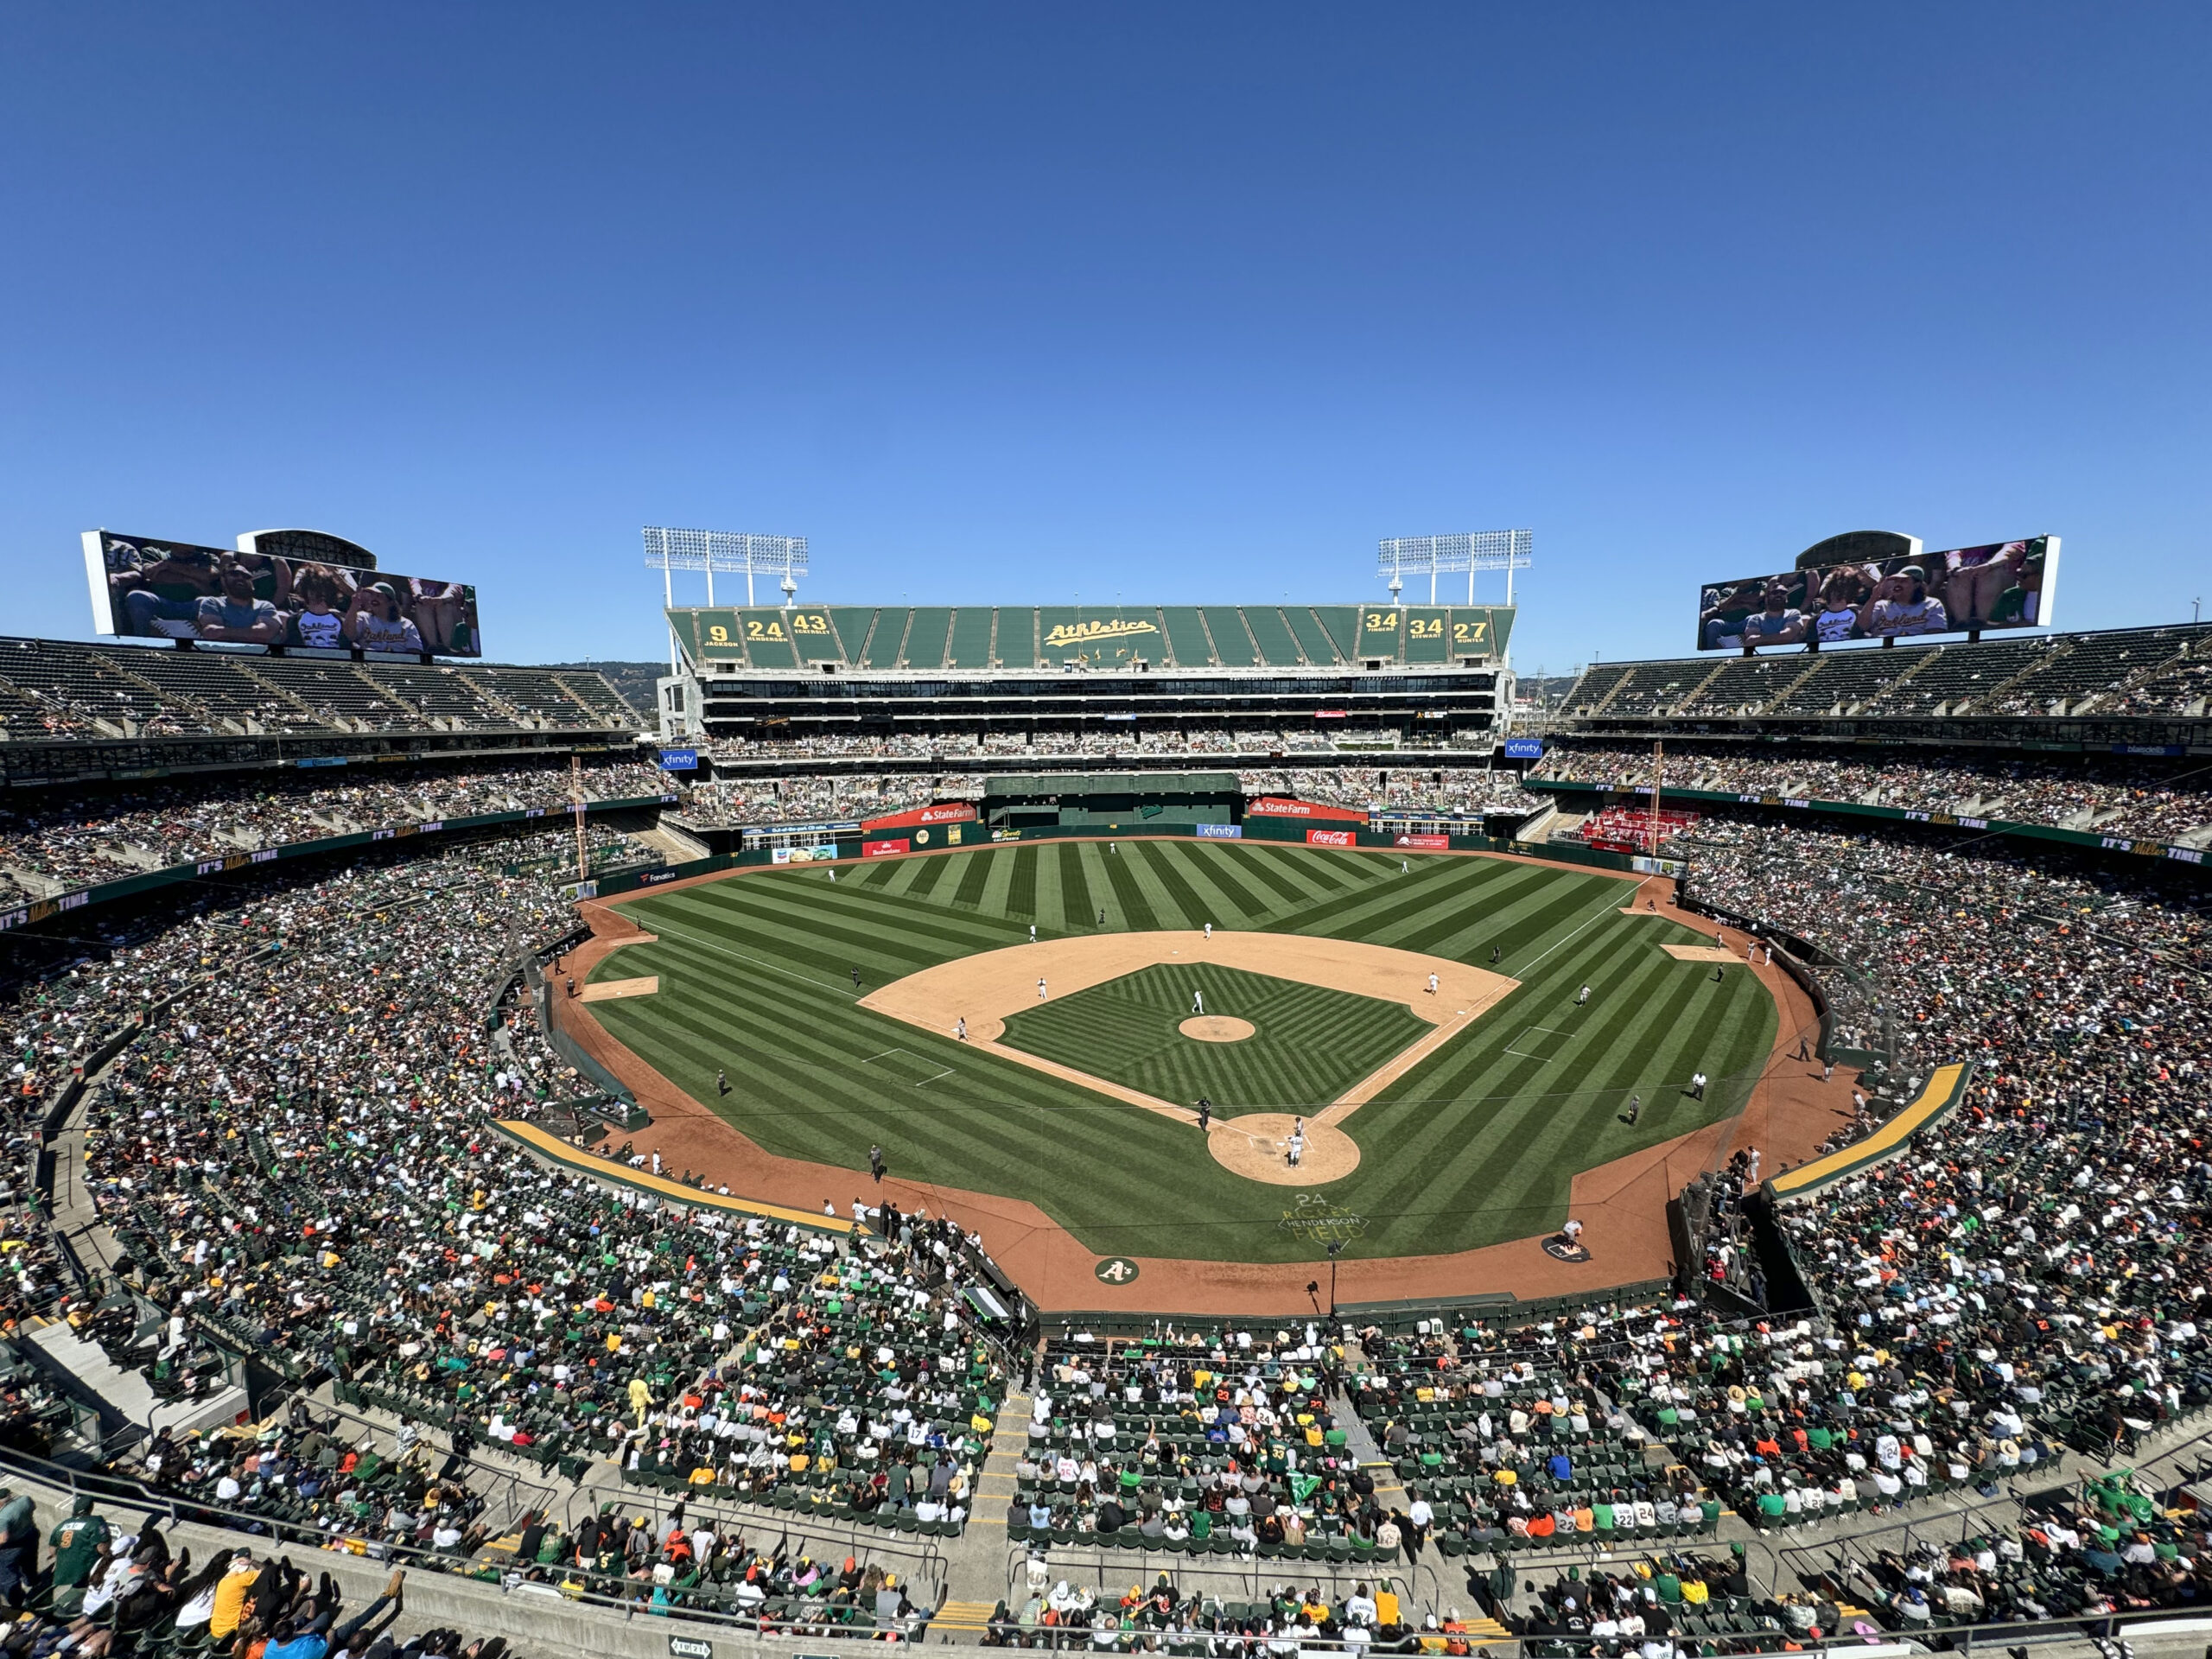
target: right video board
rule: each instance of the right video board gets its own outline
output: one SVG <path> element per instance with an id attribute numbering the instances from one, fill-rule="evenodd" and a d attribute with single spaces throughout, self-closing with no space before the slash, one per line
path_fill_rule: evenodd
<path id="1" fill-rule="evenodd" d="M 2048 536 L 1908 556 L 1879 562 L 1845 563 L 1706 584 L 1701 590 L 1697 643 L 1699 650 L 1728 650 L 1980 631 L 2051 626 L 2061 538 Z"/>

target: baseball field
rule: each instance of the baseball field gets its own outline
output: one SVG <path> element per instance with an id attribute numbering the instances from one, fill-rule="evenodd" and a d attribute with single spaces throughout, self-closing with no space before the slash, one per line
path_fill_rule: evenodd
<path id="1" fill-rule="evenodd" d="M 1738 1109 L 1769 1057 L 1777 1019 L 1773 997 L 1741 966 L 1718 969 L 1700 937 L 1660 915 L 1625 913 L 1635 884 L 1571 868 L 1488 857 L 1414 856 L 1243 842 L 1037 842 L 838 867 L 787 866 L 620 902 L 652 938 L 616 950 L 592 969 L 592 982 L 633 982 L 641 993 L 591 1003 L 587 1013 L 695 1100 L 768 1151 L 864 1173 L 874 1144 L 899 1178 L 1031 1200 L 1101 1255 L 1183 1256 L 1256 1263 L 1312 1260 L 1324 1235 L 1360 1257 L 1470 1249 L 1557 1228 L 1573 1174 L 1676 1137 Z M 1686 1089 L 1696 1071 L 1713 1079 L 1700 1102 Z M 1203 1134 L 1192 1109 L 1204 1097 L 1213 1122 Z"/>

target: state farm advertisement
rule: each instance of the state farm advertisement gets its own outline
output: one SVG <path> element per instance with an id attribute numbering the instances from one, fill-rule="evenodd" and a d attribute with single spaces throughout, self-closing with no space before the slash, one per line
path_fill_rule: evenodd
<path id="1" fill-rule="evenodd" d="M 860 826 L 864 836 L 891 830 L 973 821 L 977 817 L 977 809 L 971 801 L 937 804 L 895 814 L 862 820 Z"/>
<path id="2" fill-rule="evenodd" d="M 1369 815 L 1364 810 L 1344 808 L 1287 798 L 1263 797 L 1248 803 L 1245 810 L 1247 817 L 1256 816 L 1322 821 L 1366 823 Z"/>
<path id="3" fill-rule="evenodd" d="M 1326 830 L 1316 829 L 1307 830 L 1305 839 L 1309 845 L 1332 847 L 1352 847 L 1357 845 L 1357 832 L 1350 830 Z"/>
<path id="4" fill-rule="evenodd" d="M 1448 835 L 1417 833 L 1399 833 L 1394 838 L 1394 845 L 1400 849 L 1433 850 L 1448 850 L 1451 844 Z"/>
<path id="5" fill-rule="evenodd" d="M 902 854 L 909 849 L 908 841 L 902 839 L 867 840 L 862 842 L 862 858 L 875 858 Z"/>

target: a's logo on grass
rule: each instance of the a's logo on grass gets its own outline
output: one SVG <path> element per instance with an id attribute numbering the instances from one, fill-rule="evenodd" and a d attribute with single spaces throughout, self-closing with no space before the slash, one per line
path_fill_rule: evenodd
<path id="1" fill-rule="evenodd" d="M 1344 1243 L 1363 1236 L 1370 1228 L 1369 1219 L 1332 1203 L 1322 1194 L 1300 1193 L 1293 1208 L 1283 1212 L 1278 1226 L 1311 1245 L 1324 1246 L 1334 1243 Z"/>
<path id="2" fill-rule="evenodd" d="M 1135 1262 L 1127 1258 L 1117 1256 L 1099 1261 L 1095 1265 L 1094 1276 L 1102 1282 L 1118 1287 L 1126 1285 L 1138 1279 L 1140 1270 Z"/>

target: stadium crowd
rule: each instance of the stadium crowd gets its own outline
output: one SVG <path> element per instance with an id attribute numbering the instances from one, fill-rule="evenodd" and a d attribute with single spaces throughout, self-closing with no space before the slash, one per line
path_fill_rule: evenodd
<path id="1" fill-rule="evenodd" d="M 1048 1542 L 1128 1538 L 1194 1551 L 1295 1555 L 1311 1547 L 1365 1564 L 1398 1560 L 1399 1542 L 1331 1402 L 1341 1373 L 1342 1351 L 1311 1324 L 1274 1334 L 1219 1332 L 1114 1349 L 1071 1338 L 1047 1353 L 1045 1373 L 1032 1397 L 1032 1423 L 1007 1519 L 1012 1539 Z"/>
<path id="2" fill-rule="evenodd" d="M 1687 749 L 1669 742 L 1664 757 L 1661 786 L 1856 803 L 2175 840 L 2212 832 L 2212 767 L 2126 760 L 2044 761 L 1910 753 L 1872 760 L 1857 751 L 1847 758 L 1819 752 L 1723 753 Z M 1651 746 L 1553 741 L 1528 780 L 1537 790 L 1548 780 L 1648 786 L 1654 769 Z"/>
<path id="3" fill-rule="evenodd" d="M 1387 767 L 1339 767 L 1241 772 L 1238 782 L 1248 796 L 1281 795 L 1342 806 L 1390 812 L 1478 815 L 1489 806 L 1533 811 L 1545 804 L 1545 798 L 1525 792 L 1518 776 L 1510 770 L 1433 770 L 1400 766 Z"/>
<path id="4" fill-rule="evenodd" d="M 1346 1593 L 1294 1581 L 1269 1585 L 1251 1601 L 1179 1585 L 1173 1573 L 1163 1571 L 1123 1589 L 1055 1580 L 1043 1557 L 1032 1555 L 1014 1595 L 996 1605 L 988 1624 L 984 1645 L 1192 1656 L 1327 1651 L 1437 1652 L 1469 1650 L 1457 1610 L 1422 1618 L 1394 1577 L 1356 1581 Z"/>
<path id="5" fill-rule="evenodd" d="M 391 1460 L 346 1440 L 340 1421 L 296 1411 L 294 1425 L 246 1432 L 237 1442 L 238 1471 L 253 1489 L 341 1487 L 374 1494 L 353 1501 L 362 1523 L 345 1533 L 379 1562 L 400 1562 L 365 1606 L 350 1613 L 333 1574 L 295 1564 L 287 1547 L 337 1548 L 340 1528 L 295 1529 L 281 1541 L 220 1549 L 195 1571 L 189 1548 L 174 1553 L 159 1515 L 103 1514 L 93 1498 L 79 1496 L 43 1542 L 28 1529 L 30 1499 L 0 1495 L 0 1579 L 18 1611 L 7 1632 L 10 1653 L 226 1652 L 236 1659 L 473 1659 L 508 1645 L 404 1618 L 410 1570 L 462 1571 L 508 1593 L 584 1601 L 660 1617 L 708 1618 L 758 1633 L 877 1639 L 919 1637 L 933 1607 L 913 1603 L 898 1573 L 851 1556 L 823 1561 L 789 1548 L 788 1535 L 773 1545 L 676 1509 L 661 1522 L 623 1514 L 588 1515 L 571 1530 L 529 1510 L 497 1541 L 465 1525 L 466 1496 L 455 1483 L 429 1478 L 423 1444 L 403 1431 Z M 175 1465 L 184 1453 L 162 1440 L 147 1454 L 149 1465 Z M 185 1519 L 220 1520 L 221 1511 L 189 1505 Z"/>
<path id="6" fill-rule="evenodd" d="M 493 1119 L 536 1116 L 583 1089 L 538 1037 L 524 1001 L 487 1033 L 481 1014 L 493 986 L 533 936 L 557 930 L 559 912 L 544 889 L 452 855 L 271 895 L 254 906 L 220 957 L 200 938 L 162 946 L 184 977 L 182 996 L 103 1080 L 87 1112 L 88 1167 L 103 1214 L 160 1301 L 290 1370 L 327 1367 L 416 1416 L 467 1421 L 474 1436 L 524 1448 L 539 1463 L 604 1456 L 753 1497 L 826 1467 L 973 1462 L 991 1377 L 956 1308 L 957 1284 L 924 1241 L 855 1260 L 815 1236 L 703 1207 L 689 1216 L 625 1204 L 600 1184 L 548 1172 L 499 1138 Z"/>
<path id="7" fill-rule="evenodd" d="M 1912 1635 L 1961 1624 L 2000 1622 L 2037 1623 L 2071 1618 L 2138 1614 L 2158 1609 L 2202 1605 L 2212 1588 L 2206 1580 L 2212 1551 L 2201 1510 L 2161 1503 L 2121 1478 L 2093 1478 L 2031 1507 L 2017 1524 L 1963 1517 L 1960 1539 L 1900 1539 L 1895 1548 L 1840 1550 L 1832 1567 L 1812 1577 L 1815 1589 L 1869 1608 L 1887 1629 Z"/>
<path id="8" fill-rule="evenodd" d="M 2212 1016 L 2205 993 L 2207 920 L 2189 899 L 2090 869 L 2074 875 L 1986 851 L 1986 842 L 1951 852 L 1915 839 L 1708 821 L 1693 859 L 1692 895 L 1798 931 L 1876 972 L 1908 1088 L 1948 1059 L 1973 1061 L 1976 1083 L 1963 1109 L 1918 1135 L 1911 1157 L 1874 1167 L 1782 1212 L 1793 1245 L 1821 1287 L 1829 1319 L 1861 1344 L 1839 1394 L 1825 1365 L 1813 1398 L 1828 1393 L 1834 1424 L 1849 1427 L 1867 1408 L 1859 1376 L 1921 1433 L 1948 1415 L 1953 1447 L 1972 1434 L 2006 1467 L 2048 1435 L 2107 1450 L 2212 1399 L 2212 1355 L 2200 1325 L 2212 1263 L 2202 1217 L 2212 1188 L 2203 1081 L 2212 1074 Z M 1785 1402 L 1806 1381 L 1782 1368 Z"/>
<path id="9" fill-rule="evenodd" d="M 2212 1402 L 2212 1354 L 2199 1320 L 2212 1267 L 2202 1218 L 2212 1183 L 2202 1090 L 2212 1058 L 2202 912 L 2159 885 L 1894 827 L 1847 836 L 1753 816 L 1708 818 L 1684 832 L 1693 899 L 1783 927 L 1864 967 L 1908 1092 L 1946 1060 L 1975 1063 L 1970 1095 L 1910 1152 L 1779 1212 L 1819 1304 L 1809 1315 L 1733 1324 L 1690 1301 L 1586 1313 L 1521 1327 L 1440 1319 L 1404 1337 L 1312 1326 L 1051 1348 L 1006 1516 L 1013 1541 L 1138 1541 L 1381 1571 L 1429 1548 L 1478 1560 L 1566 1536 L 1640 1544 L 1709 1532 L 1724 1506 L 1780 1527 L 2031 1475 L 2068 1445 L 2104 1456 Z M 504 842 L 263 885 L 231 909 L 201 892 L 181 918 L 132 923 L 66 966 L 28 980 L 0 1023 L 16 1054 L 4 1129 L 22 1167 L 51 1087 L 118 1026 L 159 1007 L 93 1090 L 86 1112 L 87 1181 L 136 1277 L 168 1322 L 153 1338 L 117 1330 L 118 1356 L 181 1388 L 217 1342 L 299 1376 L 327 1368 L 358 1402 L 562 1473 L 610 1463 L 626 1483 L 705 1505 L 725 1499 L 931 1532 L 964 1522 L 1010 1376 L 967 1297 L 976 1243 L 930 1217 L 875 1211 L 880 1233 L 855 1243 L 701 1203 L 647 1205 L 525 1157 L 491 1126 L 519 1116 L 576 1133 L 561 1103 L 585 1092 L 511 987 L 512 965 L 568 919 L 542 880 L 511 875 Z M 466 1478 L 300 1420 L 256 1433 L 156 1443 L 146 1467 L 179 1496 L 291 1531 L 469 1560 L 490 1545 L 484 1502 Z M 2090 1605 L 2089 1592 L 2164 1605 L 2190 1586 L 2193 1538 L 2069 1513 L 1972 1559 L 1869 1560 L 1853 1586 L 1896 1623 L 1963 1586 L 1998 1618 Z M 722 1539 L 590 1523 L 546 1537 L 511 1570 L 658 1607 L 827 1600 L 872 1623 L 884 1586 Z M 1033 1584 L 1006 1630 L 1158 1629 L 1384 1633 L 1379 1609 L 1213 1610 L 1172 1590 L 1160 1607 Z M 0 1214 L 16 1326 L 67 1294 L 67 1272 L 33 1210 Z M 1338 772 L 1344 790 L 1433 786 L 1431 773 Z M 1603 1593 L 1672 1605 L 1660 1567 Z M 1399 1477 L 1387 1492 L 1357 1451 L 1370 1438 Z M 1558 1596 L 1525 1616 L 1576 1635 Z M 1283 772 L 1280 785 L 1315 798 L 1315 774 Z M 566 793 L 565 772 L 518 774 Z"/>
<path id="10" fill-rule="evenodd" d="M 983 798 L 990 779 L 982 774 L 862 774 L 855 776 L 730 777 L 695 786 L 683 813 L 686 820 L 702 824 L 762 824 L 853 821 L 902 811 L 935 801 Z M 1235 774 L 1246 798 L 1287 796 L 1354 810 L 1444 816 L 1478 814 L 1487 807 L 1505 806 L 1526 811 L 1539 809 L 1548 798 L 1527 793 L 1513 772 L 1373 767 L 1243 770 Z"/>
<path id="11" fill-rule="evenodd" d="M 702 748 L 715 760 L 739 762 L 851 758 L 966 759 L 979 757 L 1023 758 L 1265 754 L 1296 752 L 1331 753 L 1338 746 L 1329 735 L 1311 729 L 1201 728 L 1187 729 L 1141 729 L 1134 726 L 1120 730 L 1074 732 L 905 734 L 884 736 L 833 734 L 779 739 L 712 738 Z M 1403 734 L 1395 730 L 1346 734 L 1358 748 L 1395 747 Z"/>
<path id="12" fill-rule="evenodd" d="M 0 806 L 0 874 L 28 874 L 42 886 L 92 884 L 181 862 L 362 830 L 505 810 L 564 807 L 572 800 L 567 765 L 550 760 L 533 765 L 453 768 L 378 767 L 368 777 L 340 769 L 194 784 L 162 784 L 96 795 L 73 792 L 46 801 Z M 667 787 L 665 775 L 652 766 L 618 760 L 586 766 L 580 775 L 588 800 L 658 797 Z"/>
<path id="13" fill-rule="evenodd" d="M 730 777 L 695 785 L 683 813 L 685 821 L 703 825 L 848 823 L 907 810 L 935 801 L 981 796 L 981 780 L 963 776 L 871 774 L 861 776 Z"/>

